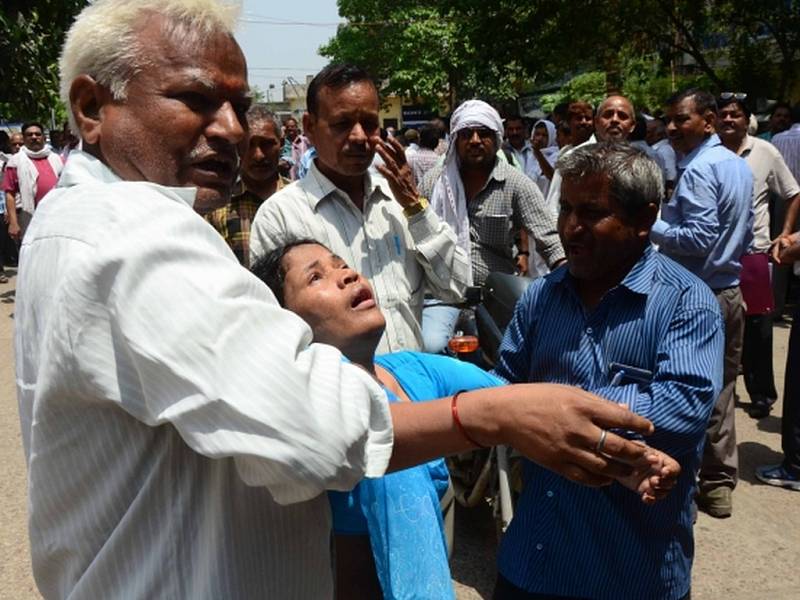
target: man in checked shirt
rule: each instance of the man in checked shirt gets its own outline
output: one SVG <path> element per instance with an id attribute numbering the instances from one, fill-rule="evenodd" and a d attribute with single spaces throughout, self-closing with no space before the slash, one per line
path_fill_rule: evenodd
<path id="1" fill-rule="evenodd" d="M 545 200 L 536 184 L 507 161 L 499 151 L 503 132 L 502 120 L 494 108 L 481 100 L 469 100 L 460 105 L 452 115 L 450 140 L 443 164 L 430 170 L 421 184 L 421 194 L 430 198 L 433 209 L 455 231 L 458 243 L 470 258 L 473 285 L 482 285 L 490 272 L 528 274 L 529 247 L 535 248 L 551 269 L 563 262 L 564 254 L 556 230 L 556 215 L 548 209 Z M 455 329 L 460 309 L 428 302 L 423 315 L 423 334 L 426 352 L 441 352 Z M 517 244 L 514 239 L 519 233 L 521 238 Z"/>

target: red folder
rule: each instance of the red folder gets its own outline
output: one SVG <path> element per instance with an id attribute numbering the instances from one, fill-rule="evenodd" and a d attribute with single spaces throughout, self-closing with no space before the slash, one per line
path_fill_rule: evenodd
<path id="1" fill-rule="evenodd" d="M 770 313 L 774 308 L 774 299 L 771 282 L 769 258 L 767 254 L 749 254 L 741 257 L 742 268 L 740 278 L 740 287 L 746 306 L 746 315 L 762 315 Z"/>

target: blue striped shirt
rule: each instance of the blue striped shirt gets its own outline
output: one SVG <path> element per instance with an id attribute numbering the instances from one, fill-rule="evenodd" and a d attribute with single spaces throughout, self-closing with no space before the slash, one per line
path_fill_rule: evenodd
<path id="1" fill-rule="evenodd" d="M 678 163 L 678 181 L 670 200 L 662 205 L 660 218 L 652 227 L 651 238 L 663 252 L 697 275 L 714 290 L 738 285 L 741 268 L 740 257 L 748 252 L 753 240 L 753 178 L 751 170 L 744 160 L 723 146 L 718 136 L 714 133 Z"/>
<path id="2" fill-rule="evenodd" d="M 649 247 L 620 284 L 608 292 L 593 311 L 584 309 L 565 265 L 530 286 L 518 304 L 504 340 L 496 373 L 511 382 L 548 382 L 575 385 L 615 401 L 624 402 L 654 423 L 656 431 L 646 442 L 678 459 L 683 469 L 676 486 L 667 498 L 652 506 L 645 506 L 636 494 L 616 483 L 600 489 L 582 487 L 528 461 L 525 466 L 525 484 L 514 518 L 502 542 L 498 559 L 500 573 L 513 584 L 529 592 L 586 598 L 681 599 L 689 590 L 691 563 L 694 554 L 690 502 L 706 425 L 722 381 L 723 333 L 720 308 L 708 287 L 678 264 Z M 650 371 L 653 377 L 636 380 L 626 376 L 612 386 L 611 362 Z"/>

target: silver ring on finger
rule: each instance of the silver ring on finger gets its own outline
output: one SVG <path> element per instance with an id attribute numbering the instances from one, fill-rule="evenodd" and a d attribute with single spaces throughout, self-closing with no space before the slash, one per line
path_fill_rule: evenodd
<path id="1" fill-rule="evenodd" d="M 603 452 L 607 436 L 607 430 L 603 429 L 601 432 L 600 436 L 595 449 L 596 453 L 600 455 L 604 455 Z"/>

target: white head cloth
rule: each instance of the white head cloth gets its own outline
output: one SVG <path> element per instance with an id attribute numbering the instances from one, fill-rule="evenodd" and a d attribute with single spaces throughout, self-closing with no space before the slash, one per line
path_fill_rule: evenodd
<path id="1" fill-rule="evenodd" d="M 503 125 L 499 113 L 487 103 L 479 100 L 469 100 L 460 105 L 451 116 L 450 138 L 441 174 L 435 183 L 430 201 L 433 209 L 456 233 L 458 245 L 462 247 L 469 257 L 471 249 L 467 203 L 464 189 L 459 170 L 460 165 L 456 148 L 457 134 L 461 129 L 487 127 L 496 133 L 496 146 L 499 150 L 502 139 Z"/>

